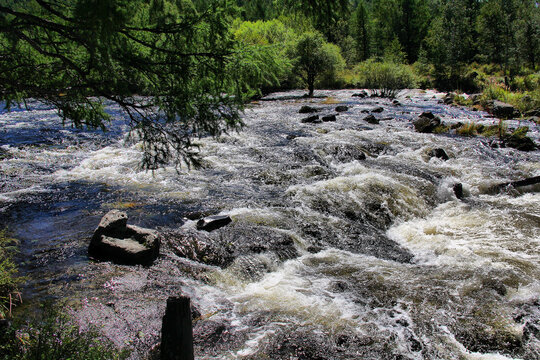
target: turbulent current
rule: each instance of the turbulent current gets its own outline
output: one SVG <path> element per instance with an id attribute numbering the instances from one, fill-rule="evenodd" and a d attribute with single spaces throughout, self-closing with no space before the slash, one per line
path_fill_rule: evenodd
<path id="1" fill-rule="evenodd" d="M 0 113 L 0 227 L 6 227 L 20 242 L 20 268 L 28 280 L 23 297 L 32 304 L 49 298 L 62 302 L 84 326 L 94 324 L 118 345 L 132 348 L 132 358 L 145 358 L 159 339 L 166 297 L 181 294 L 191 296 L 193 307 L 195 355 L 199 359 L 540 359 L 540 195 L 538 186 L 492 193 L 491 186 L 540 175 L 540 151 L 522 152 L 509 148 L 492 148 L 489 138 L 415 133 L 412 121 L 425 111 L 431 111 L 447 124 L 475 122 L 490 125 L 499 123 L 485 113 L 438 103 L 443 94 L 430 91 L 402 91 L 399 106 L 386 99 L 353 97 L 353 90 L 319 92 L 316 99 L 301 98 L 302 92 L 279 93 L 248 106 L 244 115 L 245 129 L 218 138 L 199 139 L 203 168 L 165 168 L 150 172 L 140 170 L 141 145 L 127 141 L 128 122 L 113 104 L 107 109 L 115 116 L 108 133 L 63 127 L 54 110 L 36 102 L 29 109 Z M 88 242 L 101 217 L 112 208 L 127 211 L 130 223 L 159 230 L 163 237 L 161 255 L 151 267 L 127 266 L 89 260 L 87 253 Z M 337 104 L 349 106 L 331 122 L 303 123 L 298 111 L 303 104 L 318 108 L 320 116 L 335 114 Z M 232 224 L 209 233 L 196 230 L 196 220 L 211 214 L 231 215 Z M 380 124 L 370 124 L 362 119 L 377 106 L 383 111 L 374 113 Z M 446 161 L 429 155 L 433 149 L 443 148 L 450 158 Z M 530 136 L 538 142 L 540 127 L 528 122 Z M 458 199 L 453 188 L 459 182 L 463 187 L 464 198 Z M 508 121 L 509 128 L 519 126 L 518 121 Z"/>

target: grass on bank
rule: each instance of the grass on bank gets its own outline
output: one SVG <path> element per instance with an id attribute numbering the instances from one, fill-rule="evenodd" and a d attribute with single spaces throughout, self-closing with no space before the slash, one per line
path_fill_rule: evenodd
<path id="1" fill-rule="evenodd" d="M 4 333 L 0 333 L 0 360 L 47 360 L 51 359 L 60 360 L 123 360 L 129 356 L 129 350 L 120 350 L 110 341 L 104 339 L 95 328 L 83 331 L 70 317 L 49 306 L 45 306 L 38 317 L 29 321 L 15 320 L 16 324 L 11 326 Z"/>
<path id="2" fill-rule="evenodd" d="M 126 359 L 130 353 L 126 350 L 118 350 L 112 342 L 103 339 L 98 330 L 94 328 L 84 331 L 67 315 L 50 306 L 44 307 L 37 318 L 29 319 L 27 314 L 19 313 L 13 317 L 12 310 L 20 298 L 17 288 L 24 279 L 18 276 L 18 270 L 13 258 L 17 251 L 17 241 L 9 236 L 8 230 L 0 230 L 0 319 L 5 322 L 0 323 L 0 360 L 47 360 L 51 359 L 64 360 L 117 360 Z M 10 319 L 9 323 L 3 320 Z"/>
<path id="3" fill-rule="evenodd" d="M 13 260 L 13 256 L 17 251 L 17 241 L 9 236 L 7 230 L 5 229 L 0 230 L 0 319 L 4 319 L 11 316 L 11 311 L 15 302 L 21 297 L 16 290 L 22 279 L 17 276 L 17 267 Z"/>

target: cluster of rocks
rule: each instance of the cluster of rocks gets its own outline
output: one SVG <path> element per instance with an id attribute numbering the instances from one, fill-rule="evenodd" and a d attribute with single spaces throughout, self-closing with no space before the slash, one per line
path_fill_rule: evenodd
<path id="1" fill-rule="evenodd" d="M 156 231 L 127 224 L 128 217 L 126 213 L 118 210 L 110 210 L 101 220 L 92 237 L 88 250 L 90 256 L 96 259 L 101 260 L 110 261 L 121 264 L 134 265 L 138 264 L 145 265 L 150 265 L 159 256 L 160 240 L 159 234 Z"/>
<path id="2" fill-rule="evenodd" d="M 417 132 L 424 133 L 433 133 L 437 127 L 441 126 L 442 122 L 441 119 L 430 112 L 423 112 L 413 124 Z"/>
<path id="3" fill-rule="evenodd" d="M 333 114 L 321 116 L 317 115 L 311 115 L 302 119 L 301 122 L 304 123 L 313 123 L 332 122 L 336 121 L 338 113 L 349 111 L 349 107 L 345 105 L 339 105 L 334 109 L 337 114 Z M 373 114 L 383 113 L 384 107 L 378 106 L 371 109 L 366 109 L 361 111 L 362 113 L 369 114 L 363 120 L 371 124 L 380 124 L 380 119 L 376 118 Z M 299 113 L 302 114 L 311 114 L 316 113 L 320 111 L 320 109 L 305 105 L 300 108 Z M 401 105 L 398 100 L 394 100 L 393 105 L 397 106 Z M 361 93 L 352 95 L 355 96 L 362 97 L 364 93 Z"/>
<path id="4" fill-rule="evenodd" d="M 109 261 L 120 264 L 131 265 L 151 265 L 159 255 L 161 241 L 161 237 L 157 231 L 127 224 L 128 217 L 126 213 L 118 210 L 110 210 L 101 220 L 91 239 L 88 250 L 89 255 L 96 260 Z M 207 217 L 199 220 L 196 225 L 198 230 L 209 232 L 223 227 L 232 222 L 231 217 L 224 215 L 216 215 Z"/>
<path id="5" fill-rule="evenodd" d="M 338 114 L 331 114 L 322 116 L 316 115 L 311 115 L 301 120 L 302 123 L 313 123 L 332 122 L 336 122 Z M 299 113 L 304 114 L 308 114 L 316 113 L 321 110 L 307 105 L 303 105 L 299 111 Z M 349 110 L 348 106 L 340 105 L 335 108 L 335 111 L 338 113 L 345 112 Z"/>

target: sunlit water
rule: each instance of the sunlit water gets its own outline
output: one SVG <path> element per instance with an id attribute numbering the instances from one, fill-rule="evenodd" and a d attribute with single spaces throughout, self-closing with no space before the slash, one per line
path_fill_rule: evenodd
<path id="1" fill-rule="evenodd" d="M 353 91 L 319 92 L 331 98 L 303 99 L 300 91 L 272 95 L 276 100 L 253 103 L 245 110 L 245 129 L 216 139 L 199 139 L 204 167 L 196 170 L 167 168 L 148 173 L 139 169 L 140 145 L 124 141 L 128 125 L 114 105 L 108 108 L 116 116 L 109 133 L 64 128 L 53 110 L 33 102 L 31 109 L 0 114 L 0 226 L 7 226 L 21 242 L 21 269 L 30 277 L 25 292 L 28 299 L 67 298 L 81 318 L 95 321 L 119 344 L 134 347 L 134 357 L 140 357 L 158 338 L 165 297 L 182 293 L 189 295 L 203 317 L 194 325 L 197 358 L 206 359 L 538 359 L 540 355 L 540 196 L 537 188 L 492 195 L 486 190 L 493 185 L 540 175 L 540 151 L 527 153 L 489 147 L 489 139 L 415 133 L 411 122 L 423 111 L 431 111 L 448 123 L 476 121 L 488 125 L 499 122 L 486 114 L 438 104 L 438 92 L 403 91 L 400 95 L 401 107 L 385 99 L 352 97 Z M 229 213 L 234 224 L 210 234 L 199 234 L 206 242 L 247 244 L 230 264 L 218 268 L 177 257 L 166 245 L 160 259 L 150 269 L 89 262 L 85 252 L 88 241 L 101 216 L 113 207 L 127 211 L 133 224 L 195 235 L 195 214 Z M 335 103 L 349 105 L 349 110 L 338 115 L 336 123 L 304 124 L 298 110 L 305 103 L 321 109 L 320 115 L 334 114 Z M 377 106 L 383 106 L 380 125 L 364 123 L 365 112 Z M 444 148 L 450 157 L 448 161 L 428 157 L 433 148 Z M 466 198 L 458 201 L 451 187 L 462 182 Z M 531 136 L 538 142 L 540 137 L 538 125 L 528 124 Z M 510 121 L 510 128 L 521 124 Z"/>

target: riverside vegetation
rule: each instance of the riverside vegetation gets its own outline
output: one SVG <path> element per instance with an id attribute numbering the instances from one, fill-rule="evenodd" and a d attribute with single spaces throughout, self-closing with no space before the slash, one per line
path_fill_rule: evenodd
<path id="1" fill-rule="evenodd" d="M 452 92 L 452 104 L 487 110 L 492 99 L 512 104 L 525 123 L 520 127 L 508 131 L 504 121 L 492 126 L 480 126 L 470 122 L 453 130 L 463 136 L 525 137 L 527 133 L 527 122 L 538 121 L 540 102 L 540 10 L 537 2 L 528 0 L 441 0 L 323 0 L 307 1 L 271 0 L 196 0 L 168 1 L 80 0 L 76 1 L 0 0 L 0 96 L 9 110 L 22 106 L 29 97 L 54 105 L 64 122 L 79 127 L 107 129 L 112 119 L 105 109 L 105 101 L 117 103 L 129 117 L 133 141 L 142 141 L 143 155 L 140 166 L 153 170 L 171 163 L 200 165 L 194 137 L 216 135 L 243 127 L 241 114 L 247 101 L 277 90 L 308 88 L 308 96 L 315 96 L 315 89 L 368 88 L 381 97 L 395 97 L 398 90 L 409 88 L 434 88 Z M 76 349 L 91 348 L 97 332 L 82 333 L 65 318 L 52 311 L 52 315 L 36 322 L 41 331 L 33 331 L 29 325 L 15 325 L 3 335 L 10 337 L 1 350 L 6 358 L 48 358 L 75 358 Z M 17 298 L 18 277 L 14 260 L 16 242 L 3 230 L 0 234 L 0 318 L 9 318 Z M 118 358 L 109 343 L 82 358 Z M 441 133 L 452 129 L 442 126 L 435 131 Z M 475 101 L 470 93 L 481 93 Z"/>

